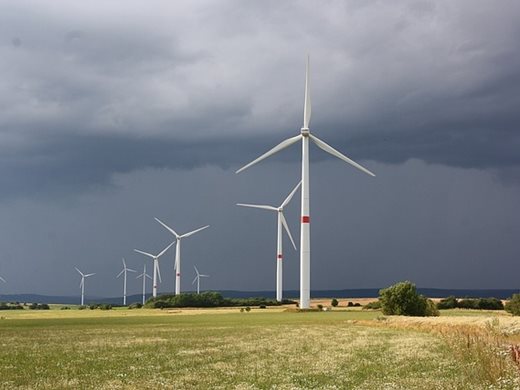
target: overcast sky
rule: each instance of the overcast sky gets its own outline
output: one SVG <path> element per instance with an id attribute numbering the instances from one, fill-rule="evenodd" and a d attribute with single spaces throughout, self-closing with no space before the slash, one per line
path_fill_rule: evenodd
<path id="1" fill-rule="evenodd" d="M 303 96 L 306 54 L 310 54 L 312 97 L 311 131 L 378 175 L 373 178 L 311 146 L 311 289 L 379 288 L 407 278 L 421 287 L 458 288 L 520 288 L 520 132 L 520 3 L 516 1 L 285 1 L 51 1 L 0 1 L 0 273 L 8 282 L 0 285 L 0 293 L 79 294 L 79 277 L 74 268 L 97 273 L 87 282 L 87 295 L 120 296 L 123 282 L 115 279 L 124 256 L 130 267 L 141 270 L 147 260 L 132 249 L 158 253 L 173 237 L 152 218 L 159 217 L 181 233 L 208 224 L 212 227 L 183 241 L 182 290 L 193 289 L 194 265 L 212 277 L 202 280 L 202 289 L 275 290 L 276 214 L 234 206 L 237 202 L 279 205 L 299 180 L 301 154 L 297 144 L 237 176 L 235 171 L 282 140 L 298 134 L 303 118 Z M 299 256 L 285 236 L 285 288 L 299 289 Z M 161 262 L 163 281 L 158 291 L 173 291 L 173 247 Z M 299 195 L 286 210 L 293 236 L 299 241 Z M 140 282 L 129 279 L 129 293 L 139 293 Z"/>

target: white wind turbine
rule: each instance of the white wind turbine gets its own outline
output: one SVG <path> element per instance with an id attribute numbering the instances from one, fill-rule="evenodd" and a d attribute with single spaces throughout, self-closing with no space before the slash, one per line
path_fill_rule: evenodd
<path id="1" fill-rule="evenodd" d="M 237 205 L 247 207 L 263 209 L 272 211 L 276 211 L 278 216 L 277 221 L 277 255 L 276 259 L 277 263 L 276 282 L 276 298 L 280 303 L 283 299 L 283 269 L 282 262 L 283 258 L 282 235 L 282 226 L 284 227 L 288 235 L 295 250 L 297 249 L 291 234 L 286 220 L 283 213 L 284 207 L 286 207 L 302 183 L 300 181 L 279 207 L 276 207 L 268 205 L 258 205 L 238 203 Z"/>
<path id="2" fill-rule="evenodd" d="M 128 268 L 127 269 L 126 263 L 124 258 L 122 258 L 123 268 L 123 270 L 118 274 L 116 278 L 118 278 L 122 275 L 124 275 L 124 279 L 123 296 L 123 305 L 126 306 L 127 290 L 127 272 L 138 272 L 132 269 Z"/>
<path id="3" fill-rule="evenodd" d="M 164 250 L 157 255 L 155 255 L 136 249 L 134 249 L 134 251 L 140 253 L 153 259 L 154 264 L 153 279 L 153 297 L 157 297 L 157 275 L 160 281 L 162 282 L 160 274 L 159 264 L 158 261 L 161 256 L 173 245 L 175 241 L 171 243 L 164 249 Z"/>
<path id="4" fill-rule="evenodd" d="M 209 225 L 202 227 L 188 233 L 180 235 L 176 233 L 173 229 L 157 218 L 154 219 L 161 224 L 165 228 L 176 237 L 177 242 L 176 247 L 176 253 L 174 267 L 176 271 L 175 278 L 176 282 L 175 283 L 175 293 L 176 295 L 180 294 L 181 290 L 181 242 L 183 238 L 186 238 L 192 235 L 209 227 Z"/>
<path id="5" fill-rule="evenodd" d="M 6 280 L 2 277 L 0 275 L 0 281 L 3 281 L 1 282 L 6 283 Z"/>
<path id="6" fill-rule="evenodd" d="M 300 247 L 300 308 L 310 308 L 310 214 L 309 173 L 309 139 L 313 141 L 317 146 L 326 152 L 348 163 L 371 176 L 376 176 L 372 172 L 357 163 L 344 155 L 311 133 L 309 127 L 311 115 L 310 81 L 309 78 L 309 58 L 307 58 L 304 105 L 303 126 L 301 129 L 300 134 L 285 140 L 270 150 L 235 172 L 238 173 L 285 148 L 301 140 L 302 142 L 302 163 L 301 178 L 302 182 L 301 201 L 301 224 Z"/>
<path id="7" fill-rule="evenodd" d="M 79 269 L 75 267 L 75 268 L 82 278 L 81 279 L 80 285 L 81 289 L 81 306 L 85 305 L 84 304 L 84 298 L 85 280 L 86 278 L 91 276 L 95 275 L 95 273 L 85 274 L 82 273 Z"/>
<path id="8" fill-rule="evenodd" d="M 142 301 L 143 306 L 145 304 L 146 288 L 146 278 L 152 279 L 151 276 L 146 273 L 146 264 L 144 264 L 144 268 L 143 273 L 139 275 L 136 277 L 137 279 L 142 277 L 143 279 Z"/>
<path id="9" fill-rule="evenodd" d="M 194 284 L 196 280 L 197 282 L 197 294 L 201 293 L 200 292 L 200 278 L 203 277 L 209 277 L 209 275 L 200 274 L 195 265 L 194 267 L 196 274 L 196 276 L 193 281 L 192 284 Z"/>

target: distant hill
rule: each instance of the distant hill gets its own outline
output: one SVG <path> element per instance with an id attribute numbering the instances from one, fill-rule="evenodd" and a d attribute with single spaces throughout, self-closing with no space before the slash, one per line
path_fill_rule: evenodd
<path id="1" fill-rule="evenodd" d="M 450 289 L 418 288 L 418 291 L 425 296 L 433 298 L 440 298 L 452 295 L 461 298 L 465 297 L 474 298 L 482 298 L 493 297 L 501 299 L 506 299 L 512 296 L 512 294 L 520 292 L 518 289 Z M 79 304 L 80 300 L 80 296 L 50 296 L 34 294 L 21 294 L 5 295 L 0 294 L 0 302 L 31 302 L 54 304 Z M 318 298 L 376 298 L 380 289 L 374 288 L 370 289 L 317 290 L 311 291 L 311 297 Z M 233 298 L 264 297 L 271 298 L 275 297 L 275 291 L 252 291 L 218 290 L 224 297 Z M 122 304 L 122 297 L 87 297 L 84 298 L 86 303 L 99 303 Z M 299 290 L 289 290 L 284 292 L 284 297 L 291 299 L 299 299 Z M 127 303 L 142 302 L 142 294 L 136 294 L 127 296 Z M 152 294 L 148 294 L 145 298 L 149 298 Z"/>

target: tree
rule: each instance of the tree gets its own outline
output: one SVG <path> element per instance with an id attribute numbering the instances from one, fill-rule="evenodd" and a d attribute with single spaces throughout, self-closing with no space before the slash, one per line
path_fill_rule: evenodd
<path id="1" fill-rule="evenodd" d="M 506 304 L 505 306 L 505 310 L 515 316 L 516 316 L 520 315 L 520 294 L 513 294 L 513 295 L 510 299 Z"/>
<path id="2" fill-rule="evenodd" d="M 432 301 L 417 293 L 415 284 L 408 281 L 404 281 L 393 285 L 385 289 L 380 290 L 379 295 L 380 293 L 379 301 L 380 300 L 383 313 L 387 315 L 429 316 L 435 316 L 440 314 Z"/>
<path id="3" fill-rule="evenodd" d="M 339 303 L 337 299 L 335 298 L 333 298 L 331 302 L 331 306 L 336 307 L 337 307 Z"/>

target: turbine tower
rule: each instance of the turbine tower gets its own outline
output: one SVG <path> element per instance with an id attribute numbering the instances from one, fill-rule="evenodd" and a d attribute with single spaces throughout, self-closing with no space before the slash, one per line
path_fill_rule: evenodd
<path id="1" fill-rule="evenodd" d="M 186 238 L 192 235 L 209 227 L 209 225 L 202 227 L 188 233 L 180 235 L 176 233 L 173 229 L 157 218 L 154 219 L 158 222 L 172 234 L 176 237 L 177 242 L 176 247 L 176 253 L 174 267 L 176 271 L 175 276 L 175 293 L 176 295 L 180 294 L 181 290 L 181 242 L 183 238 Z"/>
<path id="2" fill-rule="evenodd" d="M 142 301 L 143 306 L 145 304 L 146 288 L 146 278 L 152 279 L 151 276 L 146 273 L 146 264 L 144 264 L 144 268 L 143 273 L 137 276 L 136 279 L 141 278 L 142 276 L 143 280 Z"/>
<path id="3" fill-rule="evenodd" d="M 82 273 L 79 269 L 75 267 L 75 268 L 82 278 L 81 279 L 80 285 L 81 289 L 81 306 L 85 305 L 84 304 L 84 298 L 85 280 L 86 278 L 91 276 L 95 275 L 95 273 L 85 274 Z"/>
<path id="4" fill-rule="evenodd" d="M 123 270 L 118 274 L 116 278 L 118 278 L 122 275 L 124 275 L 124 279 L 123 296 L 123 306 L 126 306 L 127 290 L 127 272 L 138 272 L 132 269 L 128 268 L 127 269 L 126 263 L 124 258 L 122 258 L 123 268 Z"/>
<path id="5" fill-rule="evenodd" d="M 277 221 L 277 251 L 276 262 L 277 266 L 276 279 L 276 300 L 280 303 L 283 299 L 283 269 L 282 262 L 283 258 L 282 235 L 282 225 L 286 231 L 295 250 L 297 249 L 291 234 L 286 220 L 283 213 L 284 207 L 286 207 L 302 183 L 300 181 L 279 207 L 276 207 L 268 205 L 258 205 L 237 203 L 237 205 L 247 207 L 263 209 L 272 211 L 276 211 L 278 216 Z"/>
<path id="6" fill-rule="evenodd" d="M 157 255 L 155 255 L 136 249 L 134 249 L 135 252 L 140 253 L 153 259 L 154 268 L 153 275 L 153 297 L 157 297 L 157 275 L 158 277 L 160 282 L 162 282 L 160 274 L 159 264 L 158 261 L 161 256 L 175 243 L 175 241 L 171 243 L 164 249 L 164 250 Z"/>
<path id="7" fill-rule="evenodd" d="M 200 278 L 203 277 L 209 277 L 209 275 L 200 274 L 195 265 L 194 267 L 196 274 L 196 276 L 193 281 L 192 284 L 194 284 L 196 280 L 197 282 L 197 294 L 200 294 Z"/>
<path id="8" fill-rule="evenodd" d="M 301 200 L 301 221 L 300 244 L 300 308 L 310 308 L 310 219 L 309 166 L 309 140 L 312 140 L 319 148 L 353 166 L 371 176 L 376 176 L 372 172 L 357 163 L 344 155 L 311 133 L 309 127 L 311 115 L 310 81 L 309 78 L 309 58 L 308 56 L 306 67 L 305 92 L 304 99 L 303 126 L 300 131 L 299 135 L 286 139 L 270 150 L 235 172 L 239 173 L 255 164 L 293 144 L 301 140 L 302 144 L 302 155 L 301 178 L 302 183 Z"/>

